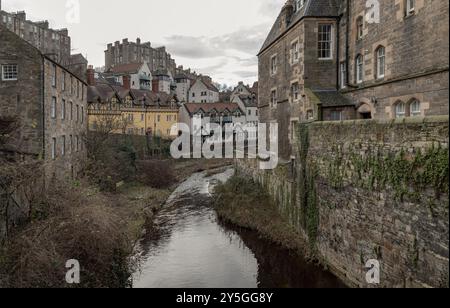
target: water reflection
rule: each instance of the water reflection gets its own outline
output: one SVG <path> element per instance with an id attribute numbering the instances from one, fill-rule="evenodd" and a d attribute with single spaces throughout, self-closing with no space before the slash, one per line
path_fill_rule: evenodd
<path id="1" fill-rule="evenodd" d="M 208 191 L 219 181 L 224 181 L 234 173 L 231 169 L 226 172 L 209 177 L 204 173 L 194 175 L 177 189 L 168 201 L 165 207 L 159 214 L 153 225 L 147 227 L 148 231 L 140 243 L 140 252 L 144 259 L 142 270 L 134 275 L 134 288 L 230 288 L 283 287 L 339 287 L 343 286 L 335 277 L 319 268 L 305 262 L 302 258 L 292 255 L 287 251 L 267 241 L 260 239 L 256 233 L 234 228 L 218 222 L 214 211 L 209 207 L 210 197 Z"/>

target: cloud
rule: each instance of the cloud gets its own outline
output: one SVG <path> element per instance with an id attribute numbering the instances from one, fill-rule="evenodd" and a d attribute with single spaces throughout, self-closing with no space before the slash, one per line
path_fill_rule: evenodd
<path id="1" fill-rule="evenodd" d="M 232 72 L 237 76 L 245 79 L 255 77 L 256 79 L 257 75 L 257 71 L 234 71 L 236 72 Z"/>

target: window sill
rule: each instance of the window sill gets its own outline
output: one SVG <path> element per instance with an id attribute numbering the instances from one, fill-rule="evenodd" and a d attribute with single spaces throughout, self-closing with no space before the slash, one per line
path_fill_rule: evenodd
<path id="1" fill-rule="evenodd" d="M 331 58 L 318 58 L 318 61 L 329 62 L 333 61 L 335 59 Z"/>

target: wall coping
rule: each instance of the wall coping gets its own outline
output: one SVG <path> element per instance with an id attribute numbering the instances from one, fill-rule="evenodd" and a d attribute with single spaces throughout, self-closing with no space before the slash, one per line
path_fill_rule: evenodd
<path id="1" fill-rule="evenodd" d="M 329 121 L 313 122 L 308 124 L 315 126 L 325 126 L 336 125 L 334 126 L 343 125 L 357 125 L 378 124 L 395 125 L 410 124 L 414 124 L 437 123 L 449 123 L 449 115 L 439 116 L 415 117 L 411 117 L 400 119 L 393 119 L 395 120 L 390 119 L 386 120 L 382 119 L 362 120 L 357 120 L 335 121 Z"/>

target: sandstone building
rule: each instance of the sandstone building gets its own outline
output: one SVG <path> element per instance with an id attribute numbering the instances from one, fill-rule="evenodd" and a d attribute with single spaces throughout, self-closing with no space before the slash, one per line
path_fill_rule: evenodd
<path id="1" fill-rule="evenodd" d="M 50 57 L 44 54 L 32 45 L 0 24 L 0 65 L 1 69 L 0 88 L 0 116 L 16 116 L 20 125 L 20 129 L 9 146 L 11 152 L 42 159 L 45 163 L 45 170 L 48 178 L 55 176 L 60 179 L 76 177 L 86 160 L 86 149 L 83 142 L 87 132 L 87 88 L 85 82 Z"/>
<path id="2" fill-rule="evenodd" d="M 105 70 L 108 70 L 116 66 L 133 63 L 142 63 L 147 62 L 152 72 L 153 70 L 164 69 L 169 70 L 172 76 L 175 76 L 177 67 L 175 61 L 170 54 L 166 51 L 165 47 L 153 48 L 150 42 L 142 43 L 140 38 L 137 38 L 136 42 L 131 42 L 127 39 L 123 39 L 122 42 L 117 41 L 113 44 L 111 43 L 107 45 L 107 49 L 105 52 Z"/>
<path id="3" fill-rule="evenodd" d="M 280 153 L 283 158 L 289 158 L 296 123 L 304 121 L 362 119 L 391 119 L 416 116 L 445 115 L 449 113 L 448 95 L 449 43 L 449 2 L 444 0 L 428 2 L 421 0 L 378 0 L 379 7 L 366 8 L 366 1 L 306 0 L 289 0 L 283 7 L 259 53 L 259 98 L 260 120 L 264 122 L 278 122 L 280 134 Z"/>
<path id="4" fill-rule="evenodd" d="M 165 139 L 173 138 L 171 130 L 173 125 L 177 123 L 178 119 L 179 105 L 175 96 L 164 92 L 154 92 L 144 89 L 137 89 L 130 87 L 130 83 L 126 82 L 124 86 L 119 83 L 113 83 L 103 78 L 95 78 L 95 73 L 91 66 L 88 70 L 88 82 L 89 86 L 87 90 L 89 129 L 93 131 L 104 129 L 105 125 L 109 125 L 114 121 L 113 129 L 113 133 L 132 135 L 149 135 L 161 137 Z"/>
<path id="5" fill-rule="evenodd" d="M 71 55 L 71 40 L 67 29 L 53 29 L 49 27 L 49 21 L 43 21 L 35 22 L 27 20 L 25 11 L 13 13 L 9 13 L 1 10 L 1 3 L 0 6 L 0 25 L 2 25 L 41 51 L 41 53 L 56 62 L 64 66 L 79 77 L 78 78 L 84 79 L 88 61 L 80 54 Z"/>

